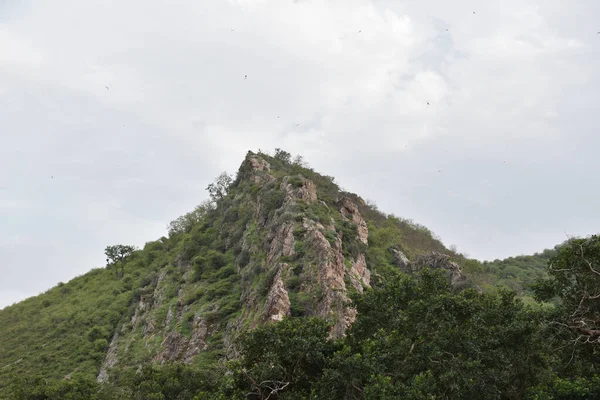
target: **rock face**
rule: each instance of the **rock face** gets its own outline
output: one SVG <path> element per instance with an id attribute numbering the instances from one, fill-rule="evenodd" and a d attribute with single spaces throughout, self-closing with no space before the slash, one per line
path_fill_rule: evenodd
<path id="1" fill-rule="evenodd" d="M 119 336 L 118 331 L 113 337 L 109 346 L 106 357 L 101 368 L 99 373 L 97 377 L 97 382 L 102 383 L 107 382 L 109 377 L 108 371 L 116 365 L 118 360 L 117 355 L 117 348 L 116 343 Z"/>
<path id="2" fill-rule="evenodd" d="M 369 287 L 371 273 L 367 265 L 364 253 L 360 253 L 354 259 L 346 259 L 342 250 L 342 240 L 357 240 L 365 246 L 368 242 L 368 227 L 357 206 L 350 198 L 342 196 L 337 203 L 342 218 L 353 222 L 357 227 L 357 238 L 343 238 L 336 230 L 333 217 L 330 222 L 322 223 L 303 216 L 300 221 L 298 210 L 315 204 L 331 213 L 337 212 L 318 197 L 317 187 L 313 181 L 304 177 L 283 177 L 279 186 L 274 180 L 265 177 L 263 163 L 259 157 L 252 157 L 250 163 L 253 169 L 250 179 L 262 187 L 272 186 L 272 190 L 281 190 L 284 194 L 283 205 L 274 214 L 259 222 L 268 230 L 267 238 L 268 248 L 265 267 L 266 271 L 276 271 L 260 314 L 262 322 L 271 322 L 280 320 L 291 313 L 292 302 L 290 296 L 290 289 L 286 285 L 287 279 L 294 276 L 293 268 L 286 261 L 280 262 L 283 256 L 287 261 L 295 258 L 297 244 L 303 249 L 302 272 L 294 278 L 300 281 L 298 289 L 305 298 L 310 297 L 312 306 L 299 305 L 309 315 L 317 315 L 331 320 L 334 324 L 331 335 L 338 337 L 343 335 L 356 316 L 355 311 L 350 305 L 350 300 L 347 294 L 349 284 L 359 292 L 363 292 L 365 287 Z M 242 248 L 250 253 L 255 253 L 259 250 L 249 244 L 249 238 L 243 240 Z M 257 200 L 258 210 L 257 215 L 264 215 L 265 200 L 259 195 Z M 251 302 L 247 300 L 247 308 L 259 307 Z M 252 299 L 252 294 L 244 294 L 244 298 Z M 243 315 L 251 315 L 253 311 L 247 310 Z M 295 236 L 297 230 L 302 232 Z"/>
<path id="3" fill-rule="evenodd" d="M 391 246 L 388 250 L 392 255 L 392 260 L 393 264 L 397 266 L 400 270 L 406 273 L 411 272 L 410 263 L 409 259 L 406 256 L 397 246 Z"/>
<path id="4" fill-rule="evenodd" d="M 270 164 L 265 160 L 261 158 L 254 156 L 248 158 L 248 160 L 251 166 L 254 170 L 261 171 L 266 171 L 266 172 L 270 171 Z"/>
<path id="5" fill-rule="evenodd" d="M 286 203 L 300 201 L 309 204 L 313 203 L 317 201 L 317 189 L 315 184 L 311 180 L 304 178 L 299 178 L 302 186 L 297 187 L 288 182 L 290 181 L 289 177 L 283 178 L 282 187 L 286 193 Z"/>
<path id="6" fill-rule="evenodd" d="M 448 274 L 449 281 L 451 286 L 455 287 L 460 283 L 466 280 L 466 276 L 462 272 L 458 264 L 451 261 L 449 256 L 445 254 L 437 252 L 430 252 L 416 258 L 411 265 L 412 271 L 417 271 L 425 267 L 444 269 Z"/>
<path id="7" fill-rule="evenodd" d="M 358 234 L 358 238 L 362 243 L 367 244 L 368 242 L 368 227 L 366 221 L 362 217 L 358 209 L 358 206 L 351 201 L 348 197 L 342 197 L 339 202 L 340 212 L 344 217 L 348 218 L 354 222 L 357 226 Z"/>
<path id="8" fill-rule="evenodd" d="M 314 203 L 317 199 L 317 189 L 315 184 L 311 181 L 303 178 L 302 181 L 302 187 L 298 189 L 297 197 L 301 200 L 306 202 L 310 204 L 310 203 Z"/>
<path id="9" fill-rule="evenodd" d="M 361 293 L 363 292 L 365 287 L 370 287 L 370 279 L 371 273 L 367 266 L 365 256 L 362 252 L 353 263 L 352 261 L 352 267 L 350 273 L 350 277 L 352 285 L 355 289 Z"/>
<path id="10" fill-rule="evenodd" d="M 289 257 L 294 255 L 294 247 L 295 241 L 293 233 L 294 228 L 293 224 L 283 224 L 280 228 L 270 234 L 269 239 L 271 243 L 268 255 L 267 262 L 270 263 L 282 256 L 287 256 Z"/>
<path id="11" fill-rule="evenodd" d="M 352 268 L 348 269 L 342 250 L 342 240 L 338 235 L 332 245 L 322 232 L 324 227 L 311 221 L 305 221 L 303 226 L 307 231 L 306 238 L 310 250 L 315 256 L 318 273 L 318 282 L 322 295 L 318 305 L 317 315 L 327 318 L 337 315 L 331 336 L 338 337 L 344 336 L 346 330 L 356 318 L 356 312 L 350 305 L 350 300 L 347 295 L 346 276 L 357 291 L 362 292 L 364 288 L 369 286 L 370 276 L 363 253 L 359 255 L 356 261 L 352 262 Z"/>
<path id="12" fill-rule="evenodd" d="M 282 320 L 285 316 L 289 316 L 290 312 L 290 302 L 288 292 L 282 279 L 282 270 L 286 268 L 287 264 L 283 264 L 279 268 L 276 274 L 268 294 L 263 316 L 263 320 L 273 322 Z"/>

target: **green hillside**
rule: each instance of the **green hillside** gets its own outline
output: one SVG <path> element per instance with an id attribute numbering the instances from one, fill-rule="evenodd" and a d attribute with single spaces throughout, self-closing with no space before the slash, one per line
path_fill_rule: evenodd
<path id="1" fill-rule="evenodd" d="M 507 287 L 521 294 L 532 295 L 532 285 L 539 279 L 547 278 L 547 266 L 550 259 L 557 254 L 557 250 L 560 245 L 556 245 L 555 249 L 547 249 L 532 255 L 523 255 L 490 262 L 483 262 L 484 269 L 492 274 L 497 278 L 496 285 Z"/>
<path id="2" fill-rule="evenodd" d="M 561 280 L 533 288 L 535 279 L 548 277 L 545 266 L 552 257 L 568 257 L 569 246 L 536 254 L 483 263 L 452 252 L 426 228 L 403 218 L 385 214 L 356 195 L 341 191 L 334 178 L 319 174 L 281 149 L 272 155 L 249 152 L 234 177 L 223 173 L 207 188 L 210 199 L 168 224 L 169 235 L 130 252 L 107 246 L 108 264 L 0 311 L 0 398 L 32 399 L 81 398 L 199 399 L 204 398 L 415 398 L 486 398 L 524 398 L 527 389 L 541 384 L 555 385 L 553 360 L 558 356 L 541 340 L 550 314 L 563 315 L 560 307 L 528 305 L 501 288 L 510 288 L 531 303 L 533 294 L 556 304 Z M 538 387 L 536 394 L 555 389 Z"/>
<path id="3" fill-rule="evenodd" d="M 248 159 L 255 155 L 250 152 L 233 181 L 216 182 L 211 193 L 215 202 L 205 202 L 195 210 L 169 224 L 170 234 L 137 250 L 123 263 L 124 276 L 117 276 L 111 267 L 95 269 L 64 284 L 60 284 L 40 295 L 6 308 L 0 312 L 0 351 L 1 356 L 0 376 L 34 374 L 49 378 L 79 375 L 96 378 L 116 331 L 120 337 L 127 336 L 127 356 L 119 362 L 131 366 L 152 360 L 165 338 L 165 329 L 189 337 L 193 325 L 202 317 L 214 333 L 195 362 L 200 363 L 218 358 L 223 354 L 227 336 L 227 325 L 254 326 L 261 321 L 257 314 L 267 295 L 274 273 L 267 264 L 269 223 L 283 224 L 287 220 L 300 221 L 304 219 L 329 226 L 323 228 L 325 238 L 331 242 L 343 236 L 342 249 L 347 265 L 354 256 L 365 251 L 365 258 L 375 274 L 395 268 L 388 248 L 395 245 L 410 258 L 432 251 L 448 251 L 427 229 L 372 209 L 357 195 L 342 193 L 332 177 L 320 175 L 300 162 L 292 162 L 288 154 L 280 150 L 275 157 L 260 153 L 260 159 L 270 163 L 270 171 L 264 174 L 265 182 L 255 183 Z M 312 299 L 321 289 L 312 287 L 308 279 L 300 278 L 305 261 L 315 256 L 302 240 L 295 240 L 295 257 L 278 256 L 289 264 L 294 273 L 288 279 L 292 314 L 297 315 L 313 315 Z M 351 198 L 365 218 L 369 231 L 368 247 L 355 240 L 356 224 L 346 220 L 337 209 L 336 201 L 344 194 Z M 302 189 L 303 178 L 314 183 L 319 202 L 295 204 L 287 208 L 282 207 L 285 195 L 281 183 Z M 160 306 L 133 322 L 143 301 L 158 296 L 162 299 Z M 172 318 L 167 328 L 167 314 L 180 307 L 180 318 Z M 292 233 L 299 238 L 307 228 L 298 225 Z M 158 333 L 150 337 L 143 332 L 151 325 Z M 244 308 L 241 303 L 252 305 Z"/>

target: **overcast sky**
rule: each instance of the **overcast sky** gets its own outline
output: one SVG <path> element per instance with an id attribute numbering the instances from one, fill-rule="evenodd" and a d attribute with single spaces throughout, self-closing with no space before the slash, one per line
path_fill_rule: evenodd
<path id="1" fill-rule="evenodd" d="M 105 245 L 120 243 L 141 246 L 166 234 L 166 224 L 207 198 L 205 188 L 222 170 L 235 173 L 247 150 L 282 148 L 294 154 L 302 154 L 315 170 L 335 177 L 343 188 L 375 201 L 383 211 L 415 220 L 474 258 L 492 259 L 539 251 L 563 241 L 569 235 L 590 235 L 600 227 L 599 148 L 600 94 L 600 2 L 596 0 L 504 0 L 482 1 L 290 0 L 118 0 L 0 0 L 0 307 L 39 293 L 103 263 Z"/>

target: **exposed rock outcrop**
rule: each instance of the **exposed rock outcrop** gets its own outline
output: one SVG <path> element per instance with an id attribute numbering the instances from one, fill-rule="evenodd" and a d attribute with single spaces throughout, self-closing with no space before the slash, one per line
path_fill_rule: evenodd
<path id="1" fill-rule="evenodd" d="M 282 256 L 287 256 L 289 257 L 294 255 L 294 247 L 295 241 L 293 233 L 294 225 L 290 223 L 281 225 L 280 227 L 269 235 L 268 239 L 271 243 L 267 259 L 267 263 L 272 263 Z"/>
<path id="2" fill-rule="evenodd" d="M 312 221 L 305 220 L 304 227 L 307 231 L 306 239 L 317 261 L 318 281 L 323 296 L 318 303 L 317 315 L 327 318 L 335 318 L 331 334 L 335 337 L 341 337 L 356 318 L 356 311 L 351 307 L 345 282 L 346 274 L 358 292 L 362 292 L 368 283 L 370 275 L 363 257 L 359 257 L 357 261 L 349 271 L 346 267 L 342 249 L 342 241 L 338 235 L 332 246 L 322 232 L 323 226 Z"/>
<path id="3" fill-rule="evenodd" d="M 109 378 L 108 371 L 116 365 L 118 361 L 117 352 L 117 348 L 116 344 L 119 336 L 118 332 L 116 332 L 113 337 L 110 344 L 104 361 L 102 365 L 99 373 L 97 377 L 97 382 L 102 383 L 107 382 Z"/>
<path id="4" fill-rule="evenodd" d="M 364 244 L 368 244 L 368 227 L 366 221 L 362 217 L 360 213 L 357 205 L 349 198 L 344 196 L 339 201 L 339 205 L 342 216 L 348 218 L 354 222 L 357 226 L 358 235 L 358 239 Z"/>
<path id="5" fill-rule="evenodd" d="M 161 344 L 161 350 L 153 359 L 153 361 L 161 363 L 168 361 L 180 360 L 186 363 L 192 362 L 195 355 L 206 349 L 206 340 L 209 333 L 207 323 L 204 319 L 195 316 L 191 324 L 190 330 L 191 330 L 189 338 L 176 330 L 171 330 Z"/>
<path id="6" fill-rule="evenodd" d="M 315 184 L 310 180 L 302 177 L 300 178 L 301 186 L 297 187 L 289 183 L 291 178 L 287 177 L 283 179 L 282 186 L 286 193 L 286 198 L 285 202 L 288 203 L 292 201 L 300 201 L 309 204 L 313 203 L 317 201 L 317 188 Z"/>
<path id="7" fill-rule="evenodd" d="M 352 261 L 352 267 L 350 271 L 350 278 L 353 286 L 358 292 L 362 293 L 365 287 L 370 287 L 370 281 L 371 273 L 366 264 L 365 256 L 362 252 L 353 263 Z"/>
<path id="8" fill-rule="evenodd" d="M 259 171 L 264 171 L 269 172 L 270 170 L 270 164 L 265 160 L 257 156 L 252 156 L 248 158 L 248 160 L 252 168 L 253 169 Z"/>
<path id="9" fill-rule="evenodd" d="M 297 194 L 297 198 L 310 204 L 317 201 L 317 188 L 315 184 L 310 180 L 302 178 L 302 187 L 298 189 Z"/>
<path id="10" fill-rule="evenodd" d="M 448 274 L 450 285 L 455 287 L 460 283 L 466 280 L 466 276 L 462 272 L 458 264 L 450 260 L 449 256 L 445 254 L 437 252 L 430 252 L 416 258 L 411 264 L 411 270 L 415 272 L 425 267 L 444 269 Z"/>
<path id="11" fill-rule="evenodd" d="M 208 325 L 205 319 L 204 319 L 195 316 L 190 337 L 187 344 L 187 349 L 183 358 L 184 362 L 188 363 L 192 362 L 194 356 L 205 350 L 207 346 L 206 341 L 208 333 Z"/>
<path id="12" fill-rule="evenodd" d="M 282 278 L 282 270 L 286 268 L 288 264 L 282 264 L 278 269 L 270 288 L 265 305 L 265 309 L 263 315 L 263 321 L 279 321 L 290 314 L 290 301 L 289 296 Z"/>
<path id="13" fill-rule="evenodd" d="M 407 273 L 411 272 L 410 261 L 402 251 L 396 246 L 391 246 L 388 250 L 392 255 L 392 260 L 393 264 L 399 268 L 403 272 Z"/>

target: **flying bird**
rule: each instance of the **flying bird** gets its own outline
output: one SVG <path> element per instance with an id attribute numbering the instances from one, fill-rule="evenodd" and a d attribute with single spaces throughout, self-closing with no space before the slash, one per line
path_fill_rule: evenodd
<path id="1" fill-rule="evenodd" d="M 245 79 L 247 79 L 247 75 L 245 75 Z"/>
<path id="2" fill-rule="evenodd" d="M 430 105 L 429 101 L 428 103 L 427 101 L 427 105 Z"/>
<path id="3" fill-rule="evenodd" d="M 105 86 L 106 90 L 109 90 L 109 87 L 107 86 Z"/>
<path id="4" fill-rule="evenodd" d="M 300 124 L 299 123 L 295 126 L 299 126 Z"/>

